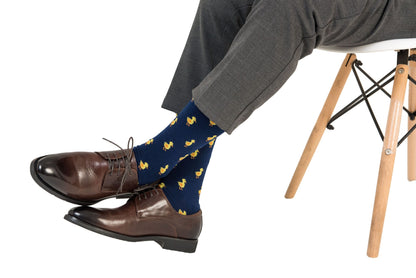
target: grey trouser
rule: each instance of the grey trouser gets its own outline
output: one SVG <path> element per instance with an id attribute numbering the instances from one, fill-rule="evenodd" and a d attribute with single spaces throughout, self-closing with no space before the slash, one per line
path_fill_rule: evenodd
<path id="1" fill-rule="evenodd" d="M 198 108 L 221 128 L 229 134 L 244 121 L 259 107 L 277 92 L 294 71 L 299 60 L 309 54 L 319 45 L 356 46 L 384 40 L 400 38 L 416 38 L 416 0 L 201 0 L 189 37 L 162 107 L 178 113 L 193 98 Z"/>

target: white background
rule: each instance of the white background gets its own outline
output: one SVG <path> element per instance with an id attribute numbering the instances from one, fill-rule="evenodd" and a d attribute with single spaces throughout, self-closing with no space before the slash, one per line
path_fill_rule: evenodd
<path id="1" fill-rule="evenodd" d="M 204 217 L 204 227 L 196 253 L 188 254 L 163 250 L 155 243 L 129 243 L 101 236 L 67 222 L 62 218 L 73 205 L 56 198 L 42 190 L 30 177 L 29 164 L 33 158 L 46 154 L 70 151 L 88 151 L 111 150 L 115 148 L 100 138 L 106 137 L 124 146 L 129 136 L 134 136 L 137 145 L 154 136 L 173 119 L 174 114 L 160 108 L 185 43 L 198 3 L 190 0 L 116 1 L 75 0 L 71 1 L 45 0 L 33 1 L 7 0 L 0 2 L 0 40 L 1 198 L 0 277 L 21 277 L 25 275 L 47 277 L 222 277 L 244 275 L 267 277 L 414 277 L 416 254 L 416 184 L 408 182 L 406 176 L 406 145 L 398 151 L 379 259 L 371 259 L 365 256 L 382 143 L 363 104 L 334 124 L 336 129 L 325 134 L 295 198 L 289 201 L 283 197 L 304 147 L 344 55 L 318 51 L 301 61 L 296 72 L 280 91 L 230 136 L 224 135 L 219 138 L 205 181 L 201 201 Z M 395 53 L 359 55 L 367 69 L 371 69 L 377 78 L 394 67 Z M 380 96 L 373 99 L 383 128 L 389 104 L 387 98 Z M 337 109 L 359 94 L 351 77 Z M 119 206 L 124 200 L 111 200 L 95 205 L 100 207 Z"/>

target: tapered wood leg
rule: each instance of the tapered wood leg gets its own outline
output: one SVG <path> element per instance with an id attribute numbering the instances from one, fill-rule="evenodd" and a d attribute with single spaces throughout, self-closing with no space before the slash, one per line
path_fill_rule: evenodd
<path id="1" fill-rule="evenodd" d="M 412 181 L 416 180 L 416 130 L 408 137 L 407 141 L 408 147 L 408 181 Z M 409 111 L 414 112 L 416 111 L 416 85 L 409 81 Z M 409 73 L 411 77 L 416 80 L 416 62 L 410 60 L 409 65 Z M 416 119 L 412 121 L 409 117 L 408 125 L 410 130 L 416 123 Z M 410 55 L 416 55 L 416 49 L 411 50 Z"/>
<path id="2" fill-rule="evenodd" d="M 295 195 L 302 179 L 319 143 L 321 139 L 338 101 L 340 95 L 344 87 L 352 68 L 352 64 L 356 59 L 355 54 L 347 54 L 340 69 L 332 87 L 322 110 L 317 121 L 308 141 L 294 174 L 285 196 L 287 198 L 293 198 Z"/>
<path id="3" fill-rule="evenodd" d="M 370 257 L 376 257 L 378 256 L 384 222 L 390 188 L 397 145 L 403 104 L 406 90 L 408 71 L 408 65 L 398 65 L 396 69 L 396 73 L 390 107 L 383 147 L 378 179 L 375 199 L 369 240 L 367 254 Z"/>

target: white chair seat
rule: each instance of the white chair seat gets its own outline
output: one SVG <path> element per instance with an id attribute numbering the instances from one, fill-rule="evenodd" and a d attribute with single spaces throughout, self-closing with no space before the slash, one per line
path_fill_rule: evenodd
<path id="1" fill-rule="evenodd" d="M 327 51 L 347 53 L 359 53 L 378 52 L 383 51 L 402 50 L 416 48 L 416 38 L 409 38 L 407 39 L 402 39 L 388 40 L 374 43 L 361 46 L 349 47 L 325 46 L 319 46 L 318 49 Z"/>

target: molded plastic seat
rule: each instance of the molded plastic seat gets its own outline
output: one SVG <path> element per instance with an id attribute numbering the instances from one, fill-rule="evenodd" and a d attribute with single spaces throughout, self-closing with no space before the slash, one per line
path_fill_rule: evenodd
<path id="1" fill-rule="evenodd" d="M 402 39 L 388 40 L 374 43 L 361 46 L 348 47 L 326 46 L 319 46 L 318 49 L 327 51 L 347 53 L 367 53 L 372 52 L 389 51 L 396 50 L 411 49 L 416 48 L 416 38 L 410 38 L 406 39 Z"/>

